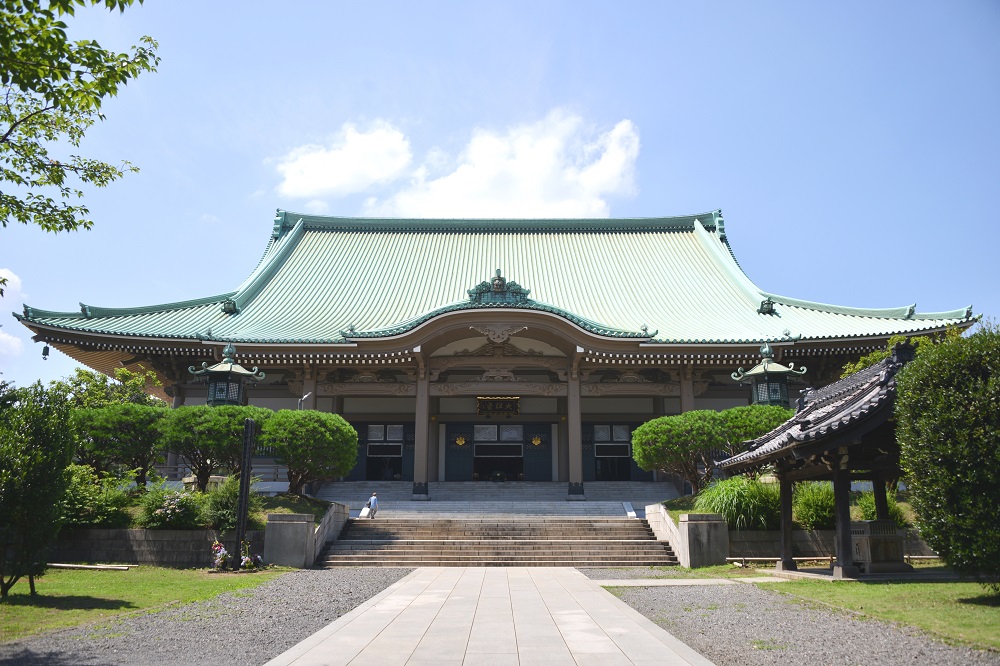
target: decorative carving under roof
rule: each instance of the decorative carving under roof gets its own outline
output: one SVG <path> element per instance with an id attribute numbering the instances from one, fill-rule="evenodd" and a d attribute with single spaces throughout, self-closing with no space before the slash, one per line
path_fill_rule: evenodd
<path id="1" fill-rule="evenodd" d="M 522 326 L 502 328 L 498 328 L 487 326 L 470 326 L 470 329 L 475 330 L 480 333 L 487 336 L 490 341 L 497 344 L 501 344 L 508 341 L 510 337 L 522 331 L 527 330 L 527 327 Z"/>
<path id="2" fill-rule="evenodd" d="M 492 341 L 474 350 L 463 350 L 455 352 L 455 356 L 471 356 L 500 357 L 523 356 L 542 356 L 542 352 L 536 351 L 532 349 L 522 350 L 508 341 L 497 343 Z"/>
<path id="3" fill-rule="evenodd" d="M 524 381 L 518 377 L 509 369 L 487 369 L 480 378 L 481 381 L 489 381 L 496 382 L 505 381 L 509 382 L 518 381 Z"/>

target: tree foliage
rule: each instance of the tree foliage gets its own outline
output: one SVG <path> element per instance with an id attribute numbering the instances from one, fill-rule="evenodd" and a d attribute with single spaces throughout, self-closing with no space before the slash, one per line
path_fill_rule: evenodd
<path id="1" fill-rule="evenodd" d="M 725 451 L 731 456 L 740 453 L 744 450 L 743 443 L 761 436 L 769 432 L 791 418 L 794 414 L 794 410 L 779 406 L 754 404 L 727 409 L 721 412 L 726 427 L 728 444 Z"/>
<path id="2" fill-rule="evenodd" d="M 681 477 L 691 485 L 695 494 L 712 479 L 716 468 L 715 461 L 743 451 L 742 443 L 766 433 L 792 416 L 794 411 L 781 407 L 750 405 L 721 411 L 697 410 L 651 420 L 632 431 L 633 456 L 639 467 L 645 470 L 657 470 Z"/>
<path id="3" fill-rule="evenodd" d="M 714 468 L 715 452 L 725 450 L 729 443 L 725 419 L 720 412 L 709 410 L 694 410 L 679 415 L 660 417 L 643 424 L 634 430 L 632 435 L 633 455 L 638 466 L 644 470 L 656 470 L 681 477 L 690 484 L 695 494 L 711 480 Z"/>
<path id="4" fill-rule="evenodd" d="M 90 465 L 106 475 L 121 477 L 127 474 L 133 474 L 138 488 L 144 491 L 149 472 L 162 458 L 162 449 L 158 424 L 168 411 L 165 407 L 130 403 L 118 403 L 96 408 L 74 410 L 72 419 L 78 438 L 77 459 Z"/>
<path id="5" fill-rule="evenodd" d="M 126 368 L 117 368 L 113 379 L 102 373 L 77 367 L 72 376 L 50 383 L 50 389 L 64 395 L 73 408 L 100 408 L 110 404 L 132 404 L 158 406 L 165 406 L 164 402 L 148 393 L 154 388 L 162 385 L 154 372 L 145 370 L 141 365 L 138 371 L 131 371 Z"/>
<path id="6" fill-rule="evenodd" d="M 288 467 L 289 493 L 301 495 L 304 484 L 312 481 L 346 475 L 356 463 L 358 440 L 357 431 L 339 415 L 310 410 L 280 410 L 273 415 L 265 425 L 261 437 L 262 444 L 274 448 L 277 459 Z"/>
<path id="7" fill-rule="evenodd" d="M 241 459 L 244 423 L 246 418 L 252 418 L 259 423 L 264 423 L 273 412 L 269 410 L 250 406 L 244 407 L 234 406 L 214 407 L 204 406 L 184 406 L 169 410 L 158 423 L 163 448 L 183 456 L 195 476 L 198 489 L 204 492 L 213 473 L 225 467 L 234 474 L 238 474 Z"/>
<path id="8" fill-rule="evenodd" d="M 108 10 L 124 11 L 134 0 L 0 0 L 0 110 L 0 222 L 5 227 L 11 222 L 37 225 L 47 231 L 58 232 L 92 227 L 88 209 L 81 201 L 83 185 L 103 187 L 135 169 L 128 161 L 115 165 L 74 154 L 53 153 L 61 140 L 77 149 L 90 126 L 104 118 L 100 110 L 105 99 L 117 95 L 121 87 L 145 72 L 155 71 L 159 61 L 156 42 L 146 35 L 127 54 L 104 49 L 94 40 L 70 40 L 64 19 L 73 15 L 77 8 L 103 4 Z"/>
<path id="9" fill-rule="evenodd" d="M 71 464 L 66 469 L 67 487 L 60 505 L 62 526 L 127 528 L 132 520 L 127 510 L 130 500 L 126 484 L 122 479 L 108 477 L 101 479 L 89 465 Z"/>
<path id="10" fill-rule="evenodd" d="M 34 577 L 45 571 L 45 551 L 58 532 L 60 517 L 60 502 L 67 483 L 64 471 L 70 462 L 73 450 L 73 437 L 69 424 L 69 407 L 61 395 L 43 388 L 39 382 L 29 387 L 17 389 L 4 388 L 0 394 L 0 597 L 6 597 L 10 588 L 22 577 L 27 576 L 34 595 Z"/>
<path id="11" fill-rule="evenodd" d="M 917 524 L 923 538 L 956 570 L 979 577 L 995 594 L 1000 594 L 1000 469 L 1000 331 L 995 324 L 985 324 L 970 337 L 951 337 L 925 349 L 899 373 L 896 404 L 897 434 L 902 465 L 907 475 L 911 502 L 917 515 Z"/>

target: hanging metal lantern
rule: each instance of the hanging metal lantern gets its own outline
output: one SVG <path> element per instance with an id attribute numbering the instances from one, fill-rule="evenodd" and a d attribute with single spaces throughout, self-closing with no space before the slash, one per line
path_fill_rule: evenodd
<path id="1" fill-rule="evenodd" d="M 197 376 L 207 376 L 208 382 L 207 404 L 211 406 L 232 405 L 246 405 L 246 398 L 245 389 L 247 382 L 258 382 L 266 376 L 255 367 L 251 370 L 247 370 L 235 362 L 236 347 L 230 342 L 223 350 L 223 361 L 209 367 L 206 361 L 202 365 L 202 369 L 196 370 L 194 366 L 189 366 L 189 372 Z"/>
<path id="2" fill-rule="evenodd" d="M 785 366 L 773 360 L 773 352 L 766 341 L 760 349 L 762 361 L 747 372 L 740 368 L 730 376 L 734 379 L 742 383 L 750 382 L 752 387 L 752 400 L 753 404 L 776 405 L 789 408 L 788 389 L 788 376 L 800 376 L 806 373 L 806 367 L 796 369 L 793 364 Z"/>

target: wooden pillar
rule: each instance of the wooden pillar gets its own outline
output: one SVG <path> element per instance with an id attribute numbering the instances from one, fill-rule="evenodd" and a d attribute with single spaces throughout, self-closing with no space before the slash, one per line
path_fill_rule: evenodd
<path id="1" fill-rule="evenodd" d="M 569 473 L 568 500 L 585 500 L 583 482 L 582 437 L 581 409 L 580 400 L 581 394 L 579 370 L 579 364 L 575 361 L 567 379 L 567 417 Z M 577 348 L 579 354 L 583 349 Z"/>
<path id="2" fill-rule="evenodd" d="M 694 394 L 693 365 L 682 366 L 680 384 L 680 407 L 681 413 L 692 411 L 695 409 Z"/>
<path id="3" fill-rule="evenodd" d="M 877 474 L 873 476 L 873 490 L 876 512 L 876 518 L 882 520 L 890 518 L 888 506 L 886 484 L 884 479 L 881 475 Z"/>
<path id="4" fill-rule="evenodd" d="M 429 448 L 428 444 L 430 421 L 429 377 L 423 368 L 420 368 L 416 385 L 415 440 L 414 461 L 414 475 L 412 495 L 412 500 L 428 500 L 428 462 Z"/>
<path id="5" fill-rule="evenodd" d="M 780 560 L 775 567 L 779 571 L 796 571 L 797 567 L 793 557 L 792 523 L 793 519 L 792 503 L 793 495 L 793 484 L 786 474 L 778 474 L 780 493 Z"/>
<path id="6" fill-rule="evenodd" d="M 315 368 L 307 366 L 304 375 L 302 393 L 298 407 L 305 410 L 315 410 L 317 403 L 317 374 Z M 303 399 L 304 396 L 308 396 Z"/>
<path id="7" fill-rule="evenodd" d="M 850 504 L 850 479 L 845 456 L 834 473 L 835 512 L 836 524 L 836 562 L 833 568 L 833 578 L 852 578 L 858 576 L 859 570 L 853 563 L 853 545 L 851 533 Z"/>

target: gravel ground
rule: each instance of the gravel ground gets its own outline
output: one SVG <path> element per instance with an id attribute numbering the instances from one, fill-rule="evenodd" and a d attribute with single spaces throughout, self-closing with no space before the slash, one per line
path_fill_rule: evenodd
<path id="1" fill-rule="evenodd" d="M 43 664 L 56 666 L 171 665 L 218 663 L 257 665 L 266 662 L 407 575 L 409 569 L 367 568 L 293 571 L 250 591 L 224 594 L 212 600 L 149 614 L 133 615 L 98 627 L 78 628 L 0 645 L 0 664 L 6 666 Z M 769 664 L 856 664 L 987 665 L 1000 666 L 1000 654 L 947 646 L 912 630 L 837 611 L 801 605 L 778 593 L 763 591 L 751 585 L 616 588 L 621 599 L 721 666 Z M 581 569 L 591 579 L 612 579 L 684 576 L 684 570 L 635 569 Z"/>
<path id="2" fill-rule="evenodd" d="M 268 661 L 380 592 L 409 573 L 410 569 L 386 568 L 336 568 L 327 570 L 305 570 L 288 573 L 249 591 L 223 594 L 213 599 L 155 613 L 135 615 L 96 627 L 71 629 L 0 645 L 0 665 L 94 666 L 131 665 L 154 666 L 175 666 L 185 664 L 223 664 L 258 665 Z"/>
<path id="3" fill-rule="evenodd" d="M 618 588 L 614 591 L 623 601 L 720 666 L 829 664 L 876 664 L 887 666 L 920 664 L 924 666 L 1000 665 L 1000 653 L 949 646 L 914 630 L 818 606 L 807 607 L 779 593 L 761 590 L 752 585 L 722 585 L 718 586 L 689 586 Z M 649 571 L 622 569 L 582 569 L 584 574 L 595 580 L 651 577 Z M 671 577 L 665 572 L 656 572 L 659 577 Z"/>

